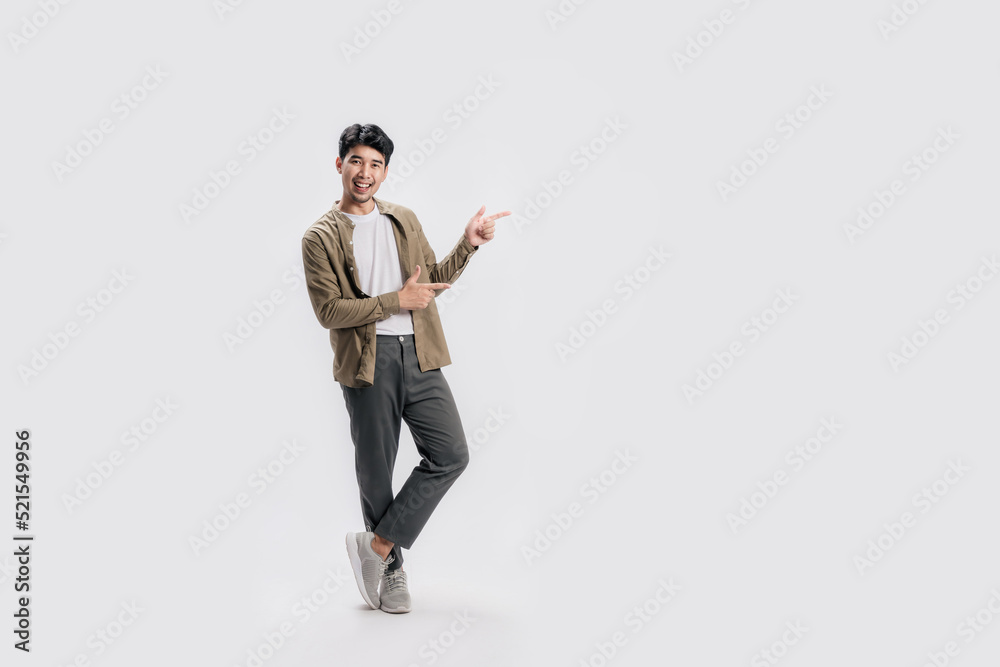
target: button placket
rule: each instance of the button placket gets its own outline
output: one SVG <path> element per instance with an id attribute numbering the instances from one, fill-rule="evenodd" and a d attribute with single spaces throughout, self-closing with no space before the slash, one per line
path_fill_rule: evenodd
<path id="1" fill-rule="evenodd" d="M 354 274 L 355 269 L 354 265 L 353 246 L 353 241 L 352 239 L 348 241 L 349 248 L 345 250 L 345 258 L 350 273 Z M 353 221 L 347 219 L 348 224 L 352 234 L 356 226 Z M 360 288 L 358 285 L 358 291 L 362 297 L 367 298 L 367 297 Z"/>

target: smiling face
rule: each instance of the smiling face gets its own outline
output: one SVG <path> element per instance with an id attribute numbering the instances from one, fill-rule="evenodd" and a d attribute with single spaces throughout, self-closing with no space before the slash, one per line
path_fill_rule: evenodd
<path id="1" fill-rule="evenodd" d="M 379 151 L 369 146 L 360 144 L 350 147 L 344 160 L 337 156 L 336 167 L 342 178 L 344 194 L 339 204 L 340 210 L 353 214 L 366 214 L 371 212 L 375 205 L 372 198 L 386 177 L 387 169 L 384 155 Z"/>

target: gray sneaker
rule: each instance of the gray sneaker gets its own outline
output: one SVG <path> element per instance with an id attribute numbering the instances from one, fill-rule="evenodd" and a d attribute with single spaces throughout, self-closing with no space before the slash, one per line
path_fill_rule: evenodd
<path id="1" fill-rule="evenodd" d="M 411 599 L 407 587 L 406 574 L 401 568 L 391 570 L 387 570 L 382 577 L 380 593 L 380 608 L 384 611 L 391 613 L 405 613 L 411 611 Z"/>
<path id="2" fill-rule="evenodd" d="M 374 538 L 374 532 L 360 532 L 356 533 L 348 533 L 345 541 L 352 568 L 360 591 L 364 599 L 371 609 L 378 609 L 380 605 L 378 587 L 388 564 L 394 561 L 394 557 L 391 553 L 385 561 L 371 548 L 371 543 Z"/>

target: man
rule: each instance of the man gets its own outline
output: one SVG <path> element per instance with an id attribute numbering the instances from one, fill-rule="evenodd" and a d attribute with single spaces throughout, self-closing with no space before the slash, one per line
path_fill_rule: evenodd
<path id="1" fill-rule="evenodd" d="M 334 379 L 340 383 L 349 416 L 365 531 L 347 534 L 346 547 L 361 594 L 371 608 L 402 614 L 412 608 L 400 548 L 409 549 L 441 499 L 467 465 L 470 457 L 458 410 L 441 368 L 451 361 L 434 300 L 460 276 L 479 247 L 494 237 L 495 219 L 511 214 L 509 210 L 486 217 L 484 205 L 467 223 L 462 237 L 448 255 L 438 262 L 412 210 L 373 197 L 387 175 L 394 144 L 378 126 L 353 124 L 341 133 L 336 167 L 342 178 L 343 194 L 334 207 L 308 228 L 301 242 L 308 294 L 319 323 L 330 331 Z M 422 459 L 395 497 L 391 485 L 402 419 L 406 421 Z"/>

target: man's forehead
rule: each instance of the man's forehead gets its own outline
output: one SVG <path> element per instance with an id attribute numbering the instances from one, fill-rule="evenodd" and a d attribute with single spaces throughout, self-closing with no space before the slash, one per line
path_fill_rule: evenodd
<path id="1" fill-rule="evenodd" d="M 381 152 L 371 147 L 362 145 L 358 145 L 348 150 L 348 158 L 353 157 L 366 158 L 372 161 L 383 162 L 384 158 Z"/>

